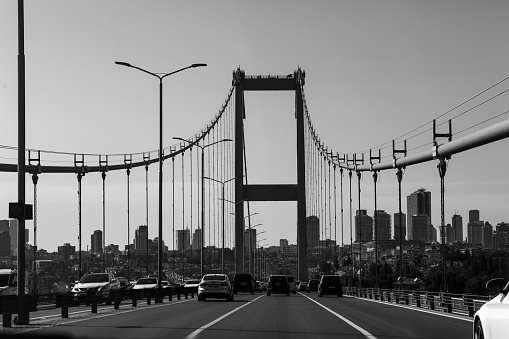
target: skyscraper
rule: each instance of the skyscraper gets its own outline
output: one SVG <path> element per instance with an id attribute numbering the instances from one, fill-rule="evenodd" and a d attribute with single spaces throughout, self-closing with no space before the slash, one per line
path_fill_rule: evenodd
<path id="1" fill-rule="evenodd" d="M 201 242 L 202 234 L 202 230 L 197 228 L 198 229 L 195 229 L 192 239 L 192 246 L 193 250 L 200 250 L 202 246 L 202 240 Z"/>
<path id="2" fill-rule="evenodd" d="M 314 216 L 309 216 L 306 218 L 307 234 L 307 247 L 310 248 L 316 247 L 319 245 L 320 233 L 319 219 L 318 217 L 313 215 Z"/>
<path id="3" fill-rule="evenodd" d="M 482 229 L 482 243 L 483 247 L 489 249 L 493 248 L 493 229 L 492 225 L 488 222 L 485 222 L 485 223 Z"/>
<path id="4" fill-rule="evenodd" d="M 383 210 L 378 210 L 375 214 L 376 224 L 376 229 L 375 231 L 377 236 L 376 239 L 379 240 L 390 240 L 392 231 L 391 230 L 391 216 Z M 373 227 L 375 226 L 374 222 Z"/>
<path id="5" fill-rule="evenodd" d="M 100 230 L 95 230 L 91 236 L 91 253 L 101 254 L 103 253 L 102 242 L 102 231 Z"/>
<path id="6" fill-rule="evenodd" d="M 460 242 L 464 241 L 463 234 L 463 228 L 462 217 L 459 215 L 455 214 L 452 218 L 453 241 L 460 241 Z"/>
<path id="7" fill-rule="evenodd" d="M 422 228 L 424 225 L 420 224 L 423 222 L 424 218 L 417 218 L 419 225 L 419 229 L 415 230 L 415 227 L 413 223 L 414 216 L 422 215 L 426 215 L 428 218 L 428 223 L 425 229 L 429 235 L 429 228 L 431 225 L 431 192 L 430 192 L 423 188 L 421 188 L 416 191 L 408 196 L 407 197 L 407 215 L 408 237 L 409 240 L 419 240 L 427 242 L 431 239 L 422 239 L 424 232 Z M 415 238 L 418 237 L 419 239 Z"/>
<path id="8" fill-rule="evenodd" d="M 469 243 L 478 244 L 482 244 L 483 229 L 484 223 L 483 221 L 480 221 L 480 215 L 479 210 L 469 210 L 469 221 L 467 225 L 467 235 Z"/>
<path id="9" fill-rule="evenodd" d="M 357 242 L 361 241 L 362 242 L 367 242 L 373 240 L 373 219 L 371 216 L 367 215 L 367 211 L 363 209 L 356 211 L 355 222 L 355 241 Z"/>
<path id="10" fill-rule="evenodd" d="M 135 231 L 135 249 L 146 250 L 148 247 L 148 243 L 147 245 L 148 239 L 148 227 L 145 225 L 140 225 Z"/>
<path id="11" fill-rule="evenodd" d="M 423 241 L 424 242 L 429 242 L 430 235 L 429 232 L 429 218 L 428 216 L 424 214 L 419 214 L 421 215 L 413 215 L 411 219 L 412 219 L 413 229 L 413 236 L 411 240 Z"/>
<path id="12" fill-rule="evenodd" d="M 189 228 L 184 230 L 177 230 L 176 233 L 176 247 L 178 251 L 186 250 L 190 249 L 190 232 Z"/>
<path id="13" fill-rule="evenodd" d="M 405 213 L 401 213 L 401 224 L 402 222 L 401 228 L 399 224 L 400 222 L 400 218 L 399 213 L 395 213 L 394 216 L 394 240 L 399 241 L 400 239 L 400 230 L 402 230 L 402 240 L 405 240 L 407 235 L 406 228 L 406 215 Z"/>

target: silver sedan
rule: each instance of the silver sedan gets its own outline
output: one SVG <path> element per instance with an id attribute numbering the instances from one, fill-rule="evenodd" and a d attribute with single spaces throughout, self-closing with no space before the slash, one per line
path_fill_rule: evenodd
<path id="1" fill-rule="evenodd" d="M 233 287 L 227 275 L 223 274 L 207 274 L 203 276 L 198 287 L 198 301 L 204 301 L 208 298 L 215 298 L 217 299 L 224 298 L 229 301 L 233 301 Z"/>

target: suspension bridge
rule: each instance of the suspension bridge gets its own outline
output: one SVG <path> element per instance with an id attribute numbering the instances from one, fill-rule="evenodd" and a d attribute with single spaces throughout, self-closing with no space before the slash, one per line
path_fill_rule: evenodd
<path id="1" fill-rule="evenodd" d="M 200 275 L 218 271 L 230 274 L 245 272 L 256 273 L 251 256 L 256 255 L 251 237 L 252 231 L 250 201 L 296 201 L 297 264 L 294 270 L 298 280 L 305 281 L 309 278 L 308 255 L 308 219 L 315 216 L 320 222 L 320 239 L 333 241 L 338 246 L 326 246 L 320 252 L 326 261 L 333 261 L 339 258 L 352 257 L 355 245 L 362 254 L 362 228 L 354 224 L 353 210 L 360 211 L 366 203 L 362 198 L 361 182 L 368 174 L 373 177 L 375 211 L 377 211 L 377 187 L 379 172 L 390 171 L 396 173 L 398 187 L 399 215 L 401 219 L 401 186 L 406 168 L 425 162 L 436 162 L 441 183 L 441 231 L 445 226 L 444 205 L 447 164 L 453 155 L 504 139 L 509 136 L 509 119 L 489 124 L 491 118 L 485 119 L 483 127 L 475 129 L 477 124 L 453 134 L 453 121 L 505 93 L 499 93 L 467 110 L 462 107 L 504 80 L 457 106 L 440 117 L 386 143 L 363 152 L 346 153 L 331 140 L 326 144 L 314 127 L 305 97 L 305 71 L 300 68 L 287 75 L 247 75 L 240 67 L 233 72 L 232 84 L 221 107 L 206 126 L 192 136 L 173 136 L 174 144 L 143 152 L 120 154 L 98 154 L 76 153 L 31 149 L 20 151 L 17 147 L 1 146 L 6 158 L 15 159 L 8 152 L 17 152 L 26 160 L 24 175 L 31 175 L 34 195 L 33 206 L 23 207 L 13 202 L 12 214 L 21 222 L 33 218 L 34 226 L 34 244 L 37 249 L 37 189 L 47 174 L 76 177 L 78 214 L 76 229 L 78 237 L 78 276 L 83 275 L 82 248 L 82 186 L 87 184 L 84 178 L 96 173 L 102 177 L 103 250 L 105 248 L 108 231 L 106 223 L 107 179 L 111 172 L 125 172 L 127 192 L 127 221 L 126 240 L 129 245 L 133 236 L 129 215 L 131 208 L 145 209 L 147 222 L 149 201 L 149 166 L 165 163 L 165 171 L 171 174 L 171 201 L 163 203 L 161 194 L 158 202 L 171 210 L 172 220 L 163 222 L 166 226 L 158 241 L 158 275 L 160 280 L 169 268 L 168 262 L 163 262 L 162 251 L 166 235 L 190 228 L 190 234 L 198 234 L 197 248 L 192 249 L 200 252 Z M 245 91 L 291 91 L 295 93 L 296 168 L 296 183 L 266 184 L 249 182 L 247 156 L 249 152 L 245 144 L 244 124 L 248 123 L 249 108 L 244 99 Z M 145 172 L 146 206 L 130 206 L 131 175 L 133 171 Z M 225 265 L 223 256 L 220 269 L 205 265 L 206 252 L 209 247 L 234 249 L 234 262 Z M 17 172 L 20 166 L 7 162 L 0 164 L 0 172 Z M 357 269 L 362 273 L 363 262 L 355 262 L 345 268 L 354 276 Z M 429 140 L 422 144 L 411 144 L 413 138 L 426 133 Z M 24 283 L 25 266 L 19 265 L 20 282 Z M 373 239 L 377 248 L 377 225 L 375 216 Z M 352 188 L 357 178 L 357 197 L 352 197 Z M 461 113 L 448 120 L 445 116 L 461 109 Z M 129 246 L 127 246 L 127 274 L 129 279 Z M 403 232 L 398 232 L 400 245 L 403 249 Z M 176 180 L 182 183 L 180 192 L 176 192 Z M 349 228 L 350 239 L 344 239 L 344 231 Z M 444 231 L 440 239 L 445 252 Z M 21 288 L 18 297 L 23 298 L 25 293 Z M 181 210 L 174 209 L 176 200 Z M 182 224 L 175 224 L 176 215 Z M 375 263 L 379 252 L 375 251 Z M 399 251 L 402 263 L 403 251 Z M 360 254 L 356 261 L 363 260 Z"/>

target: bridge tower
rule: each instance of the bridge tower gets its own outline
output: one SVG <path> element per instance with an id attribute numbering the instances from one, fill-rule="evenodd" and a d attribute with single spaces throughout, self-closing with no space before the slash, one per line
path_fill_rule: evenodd
<path id="1" fill-rule="evenodd" d="M 297 221 L 298 271 L 297 275 L 299 280 L 307 280 L 308 276 L 307 267 L 307 246 L 305 174 L 304 113 L 302 94 L 302 87 L 305 81 L 305 72 L 300 69 L 286 76 L 246 76 L 243 70 L 237 69 L 233 74 L 233 84 L 235 88 L 235 212 L 235 255 L 236 273 L 244 272 L 244 201 L 297 201 Z M 254 184 L 244 185 L 244 137 L 244 121 L 245 117 L 244 91 L 282 91 L 280 90 L 295 91 L 295 116 L 297 124 L 297 184 Z"/>

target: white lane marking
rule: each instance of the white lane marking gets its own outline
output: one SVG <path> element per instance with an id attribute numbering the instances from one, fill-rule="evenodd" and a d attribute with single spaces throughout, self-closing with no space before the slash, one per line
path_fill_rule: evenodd
<path id="1" fill-rule="evenodd" d="M 377 339 L 376 336 L 372 335 L 372 334 L 361 327 L 352 322 L 325 306 L 305 295 L 301 293 L 300 294 L 318 305 L 334 315 L 348 324 L 353 327 L 360 332 L 367 338 L 372 339 Z"/>
<path id="2" fill-rule="evenodd" d="M 210 327 L 230 315 L 244 307 L 264 296 L 263 293 L 262 295 L 245 304 L 244 304 L 214 320 L 211 322 L 203 326 L 192 332 L 192 333 L 185 337 L 185 339 L 190 339 L 197 338 L 198 335 L 204 330 Z"/>

